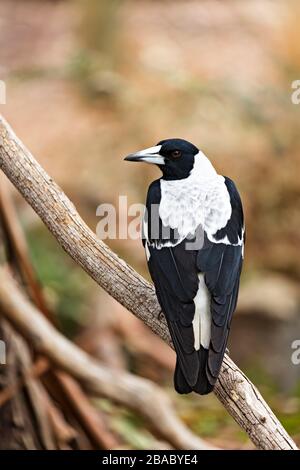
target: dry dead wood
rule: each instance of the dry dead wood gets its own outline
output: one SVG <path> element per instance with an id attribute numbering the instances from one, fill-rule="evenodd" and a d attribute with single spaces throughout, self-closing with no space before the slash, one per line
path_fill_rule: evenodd
<path id="1" fill-rule="evenodd" d="M 1 180 L 6 177 L 0 178 L 1 183 L 0 190 L 0 218 L 3 230 L 3 234 L 7 248 L 9 260 L 13 267 L 20 275 L 26 289 L 33 302 L 46 318 L 57 327 L 58 323 L 57 319 L 48 308 L 42 289 L 38 281 L 29 257 L 27 243 L 11 197 L 9 193 L 9 189 L 6 181 Z M 92 442 L 95 448 L 106 449 L 110 449 L 117 446 L 117 442 L 112 433 L 104 429 L 104 425 L 100 417 L 100 413 L 97 414 L 84 393 L 74 379 L 61 372 L 49 369 L 49 373 L 56 378 L 59 395 L 64 395 L 69 408 L 79 422 L 82 428 Z M 49 396 L 48 398 L 48 408 L 51 412 L 52 422 L 55 428 L 59 431 L 63 431 L 63 423 L 59 423 L 59 417 L 51 403 Z M 9 396 L 9 392 L 5 390 L 0 395 L 0 405 L 1 399 Z M 14 390 L 10 389 L 10 394 L 14 395 Z M 41 358 L 41 362 L 45 365 L 45 361 Z M 67 428 L 67 422 L 64 427 Z"/>
<path id="2" fill-rule="evenodd" d="M 158 386 L 147 380 L 122 371 L 116 371 L 103 366 L 58 332 L 26 298 L 20 290 L 7 269 L 0 267 L 0 308 L 2 313 L 17 329 L 23 336 L 27 338 L 37 351 L 49 358 L 52 363 L 65 371 L 80 381 L 89 392 L 97 396 L 106 397 L 137 412 L 146 418 L 155 432 L 157 434 L 176 448 L 185 449 L 202 449 L 215 448 L 194 435 L 177 417 L 168 398 Z"/>

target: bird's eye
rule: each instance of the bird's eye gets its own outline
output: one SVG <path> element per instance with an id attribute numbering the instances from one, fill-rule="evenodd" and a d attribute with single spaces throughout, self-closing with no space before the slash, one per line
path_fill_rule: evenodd
<path id="1" fill-rule="evenodd" d="M 181 157 L 181 151 L 179 150 L 173 150 L 171 154 L 173 158 L 177 159 Z"/>

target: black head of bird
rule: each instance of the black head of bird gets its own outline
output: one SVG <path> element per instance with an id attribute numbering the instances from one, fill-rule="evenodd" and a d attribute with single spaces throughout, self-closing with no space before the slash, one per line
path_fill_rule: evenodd
<path id="1" fill-rule="evenodd" d="M 185 140 L 176 138 L 159 141 L 157 145 L 129 155 L 125 158 L 126 161 L 143 162 L 155 164 L 161 169 L 164 179 L 173 180 L 187 178 L 193 168 L 195 156 L 199 153 L 199 149 L 191 143 Z"/>

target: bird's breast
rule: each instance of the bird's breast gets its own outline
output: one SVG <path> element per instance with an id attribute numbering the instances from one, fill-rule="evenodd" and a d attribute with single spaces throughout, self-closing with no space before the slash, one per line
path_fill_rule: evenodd
<path id="1" fill-rule="evenodd" d="M 230 198 L 224 181 L 224 177 L 218 175 L 208 178 L 196 178 L 192 175 L 184 180 L 169 181 L 161 180 L 161 200 L 159 206 L 159 215 L 164 226 L 176 229 L 181 240 L 189 236 L 195 235 L 197 229 L 200 225 L 208 234 L 214 234 L 221 228 L 225 227 L 231 215 L 231 209 Z"/>

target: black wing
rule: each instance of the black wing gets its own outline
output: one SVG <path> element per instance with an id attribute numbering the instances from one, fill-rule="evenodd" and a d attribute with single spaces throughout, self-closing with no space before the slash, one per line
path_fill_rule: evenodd
<path id="1" fill-rule="evenodd" d="M 243 260 L 243 247 L 244 231 L 244 219 L 242 205 L 239 194 L 233 181 L 225 177 L 225 182 L 230 196 L 232 211 L 231 217 L 225 228 L 221 229 L 214 235 L 214 239 L 219 241 L 227 237 L 228 244 L 211 242 L 205 236 L 205 241 L 203 249 L 199 250 L 197 257 L 197 266 L 199 270 L 205 274 L 205 283 L 211 295 L 211 312 L 212 316 L 211 329 L 211 338 L 206 367 L 206 374 L 210 383 L 214 385 L 219 374 L 228 339 L 229 331 L 232 318 L 237 303 L 239 287 L 239 283 Z"/>
<path id="2" fill-rule="evenodd" d="M 157 180 L 150 186 L 147 199 L 148 219 L 147 243 L 148 255 L 148 267 L 155 286 L 158 299 L 166 318 L 177 355 L 177 362 L 174 377 L 174 383 L 176 390 L 180 393 L 187 393 L 193 390 L 201 394 L 209 393 L 215 384 L 221 365 L 227 342 L 230 321 L 236 304 L 241 263 L 241 247 L 211 242 L 206 235 L 202 250 L 186 250 L 185 240 L 175 246 L 166 246 L 167 240 L 163 240 L 163 227 L 159 219 L 159 235 L 155 234 L 155 239 L 151 238 L 151 215 L 158 220 L 156 211 L 150 212 L 150 205 L 160 204 L 160 184 Z M 212 313 L 211 340 L 209 351 L 201 346 L 199 350 L 194 349 L 194 340 L 193 321 L 195 310 L 194 298 L 197 292 L 199 280 L 198 276 L 199 272 L 205 273 L 205 282 L 211 294 L 211 309 Z M 233 212 L 228 225 L 227 233 L 235 231 L 236 218 L 238 214 Z M 172 231 L 168 241 L 172 241 L 176 234 Z M 221 233 L 216 235 L 222 239 L 225 234 Z M 164 247 L 157 248 L 157 243 Z"/>

